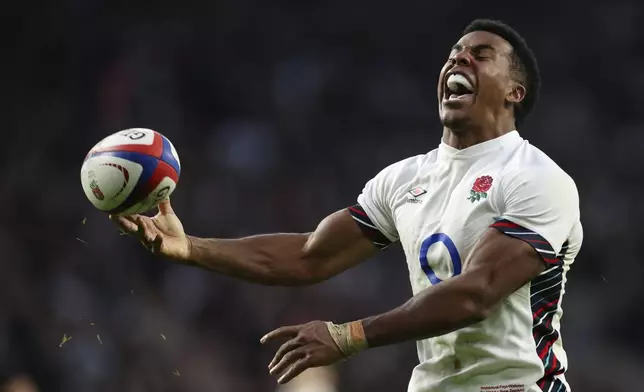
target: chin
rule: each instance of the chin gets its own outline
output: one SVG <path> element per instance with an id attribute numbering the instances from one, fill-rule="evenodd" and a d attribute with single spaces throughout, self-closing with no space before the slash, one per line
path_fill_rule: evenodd
<path id="1" fill-rule="evenodd" d="M 453 131 L 457 131 L 460 129 L 465 128 L 470 122 L 470 117 L 460 113 L 448 113 L 441 117 L 441 122 L 444 127 L 448 128 Z"/>

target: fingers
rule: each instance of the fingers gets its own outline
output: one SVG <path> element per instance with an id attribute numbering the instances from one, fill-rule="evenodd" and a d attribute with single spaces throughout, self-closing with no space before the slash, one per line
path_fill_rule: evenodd
<path id="1" fill-rule="evenodd" d="M 328 332 L 327 322 L 319 321 L 314 321 L 306 324 L 279 328 L 267 334 L 261 340 L 262 344 L 279 338 L 291 338 L 279 348 L 269 366 L 269 374 L 278 377 L 278 383 L 282 384 L 287 383 L 307 369 L 313 367 L 330 365 L 346 358 L 338 348 L 335 342 Z"/>
<path id="2" fill-rule="evenodd" d="M 286 327 L 281 327 L 277 329 L 270 332 L 261 338 L 260 342 L 263 344 L 279 338 L 292 338 L 297 336 L 300 326 L 284 326 Z"/>
<path id="3" fill-rule="evenodd" d="M 306 353 L 306 351 L 297 337 L 303 325 L 296 326 L 287 326 L 279 328 L 267 334 L 260 340 L 262 344 L 282 338 L 291 338 L 279 348 L 269 366 L 269 374 L 274 375 L 284 373 L 278 380 L 279 384 L 288 382 L 310 366 L 310 362 Z"/>
<path id="4" fill-rule="evenodd" d="M 154 253 L 159 253 L 163 242 L 162 236 L 158 235 L 158 231 L 149 217 L 136 214 L 135 215 L 125 216 L 118 216 L 110 215 L 109 218 L 119 226 L 119 227 L 124 233 L 136 235 L 141 242 L 146 248 Z"/>
<path id="5" fill-rule="evenodd" d="M 161 235 L 157 235 L 152 244 L 151 245 L 151 249 L 152 253 L 156 254 L 160 254 L 163 244 L 163 238 Z"/>
<path id="6" fill-rule="evenodd" d="M 124 232 L 128 234 L 134 234 L 138 231 L 138 227 L 135 221 L 135 216 L 119 216 L 109 215 L 109 219 L 116 223 L 119 228 Z"/>
<path id="7" fill-rule="evenodd" d="M 146 249 L 154 254 L 160 254 L 161 252 L 163 241 L 163 236 L 159 234 L 154 224 L 150 218 L 141 216 L 137 219 L 138 229 L 137 235 L 143 245 Z"/>
<path id="8" fill-rule="evenodd" d="M 143 215 L 135 214 L 133 215 L 123 216 L 109 215 L 109 219 L 117 224 L 123 234 L 132 235 L 136 236 L 144 247 L 153 254 L 158 255 L 163 255 L 166 250 L 164 243 L 167 238 L 164 234 L 157 226 L 155 222 L 155 218 L 151 218 Z M 173 213 L 169 204 L 169 200 L 165 200 L 166 206 L 160 208 L 159 214 L 162 214 L 161 209 L 166 213 Z"/>
<path id="9" fill-rule="evenodd" d="M 285 355 L 298 347 L 301 346 L 297 339 L 291 339 L 285 343 L 279 348 L 274 357 L 268 366 L 270 374 L 273 374 L 273 369 L 282 359 Z"/>
<path id="10" fill-rule="evenodd" d="M 296 348 L 294 349 L 287 350 L 279 362 L 271 368 L 270 367 L 269 374 L 274 375 L 281 374 L 297 361 L 304 357 L 305 357 L 305 351 L 301 348 Z"/>
<path id="11" fill-rule="evenodd" d="M 304 357 L 295 362 L 288 371 L 279 378 L 278 381 L 279 384 L 285 384 L 287 383 L 307 369 L 312 367 L 311 363 L 308 357 Z"/>
<path id="12" fill-rule="evenodd" d="M 138 235 L 140 240 L 144 242 L 144 246 L 148 247 L 154 242 L 156 238 L 155 227 L 151 220 L 147 217 L 139 216 L 136 220 L 138 227 Z"/>

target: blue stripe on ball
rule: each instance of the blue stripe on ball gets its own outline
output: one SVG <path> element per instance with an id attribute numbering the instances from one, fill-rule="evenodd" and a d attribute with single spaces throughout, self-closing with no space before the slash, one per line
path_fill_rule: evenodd
<path id="1" fill-rule="evenodd" d="M 180 175 L 180 165 L 178 161 L 177 161 L 172 153 L 172 149 L 169 141 L 166 137 L 161 135 L 163 142 L 163 147 L 162 152 L 161 159 L 172 167 L 176 171 L 177 175 Z"/>

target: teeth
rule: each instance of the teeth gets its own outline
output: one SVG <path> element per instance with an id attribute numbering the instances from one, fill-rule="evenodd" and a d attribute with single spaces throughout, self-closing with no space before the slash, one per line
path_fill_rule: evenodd
<path id="1" fill-rule="evenodd" d="M 463 75 L 459 74 L 453 74 L 448 77 L 447 83 L 447 87 L 451 90 L 456 91 L 461 86 L 468 90 L 471 93 L 474 89 L 470 82 Z"/>
<path id="2" fill-rule="evenodd" d="M 447 98 L 448 101 L 463 100 L 467 99 L 469 98 L 471 94 L 464 94 L 458 95 L 460 94 L 451 93 Z"/>

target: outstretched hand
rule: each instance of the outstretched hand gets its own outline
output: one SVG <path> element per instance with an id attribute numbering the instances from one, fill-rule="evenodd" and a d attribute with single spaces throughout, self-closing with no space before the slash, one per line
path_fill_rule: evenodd
<path id="1" fill-rule="evenodd" d="M 110 215 L 110 218 L 124 233 L 136 236 L 146 248 L 154 254 L 165 256 L 180 261 L 188 261 L 190 253 L 190 242 L 185 233 L 181 222 L 174 212 L 169 200 L 165 200 L 158 205 L 158 213 L 153 217 L 149 217 L 137 214 L 126 216 L 116 216 Z"/>
<path id="2" fill-rule="evenodd" d="M 277 340 L 283 340 L 288 339 L 278 350 L 269 365 L 269 373 L 277 377 L 280 384 L 285 384 L 309 368 L 331 365 L 345 358 L 329 333 L 326 323 L 322 321 L 313 321 L 302 325 L 281 327 L 265 335 L 261 340 L 262 345 Z"/>

